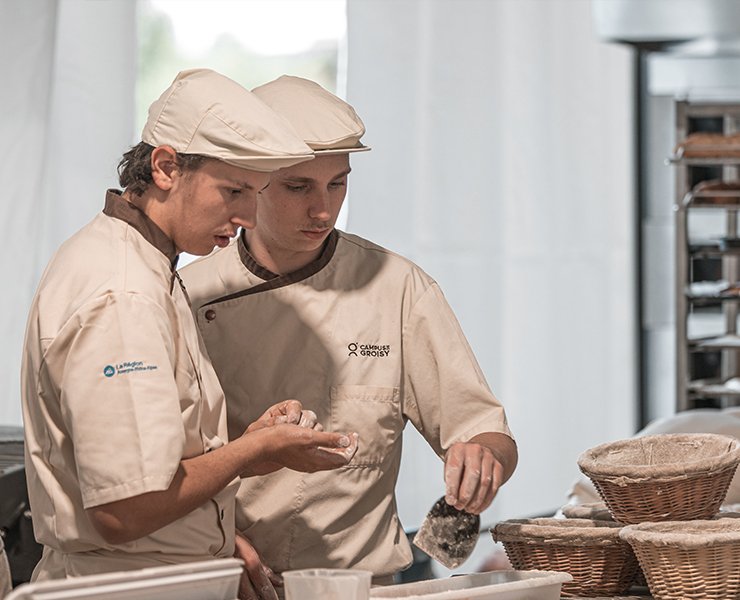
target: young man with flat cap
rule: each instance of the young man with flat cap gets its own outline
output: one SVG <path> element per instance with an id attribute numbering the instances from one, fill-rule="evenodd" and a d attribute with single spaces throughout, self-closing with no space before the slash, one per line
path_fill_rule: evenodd
<path id="1" fill-rule="evenodd" d="M 490 390 L 455 317 L 434 280 L 408 260 L 359 237 L 336 230 L 334 225 L 346 194 L 350 153 L 370 150 L 359 142 L 365 128 L 352 107 L 314 83 L 300 78 L 284 76 L 252 91 L 288 121 L 316 154 L 316 159 L 276 171 L 258 199 L 257 224 L 228 246 L 183 268 L 182 275 L 190 292 L 198 325 L 226 394 L 230 436 L 234 437 L 272 398 L 297 397 L 331 430 L 358 430 L 362 444 L 351 463 L 331 473 L 304 474 L 287 470 L 242 482 L 237 498 L 237 525 L 256 550 L 247 570 L 258 588 L 265 585 L 259 558 L 274 572 L 307 567 L 352 567 L 371 570 L 381 582 L 411 564 L 411 551 L 397 516 L 394 491 L 400 463 L 402 430 L 409 419 L 443 461 L 448 503 L 476 514 L 485 509 L 516 467 L 517 453 L 503 409 Z"/>
<path id="2" fill-rule="evenodd" d="M 281 119 L 258 98 L 228 78 L 208 70 L 184 71 L 151 107 L 141 143 L 125 154 L 119 169 L 123 192 L 109 190 L 103 212 L 61 246 L 47 267 L 33 301 L 27 326 L 22 374 L 22 397 L 25 426 L 27 476 L 36 537 L 45 547 L 33 580 L 51 579 L 232 556 L 234 549 L 234 497 L 240 476 L 268 473 L 285 466 L 296 471 L 317 471 L 346 465 L 356 448 L 356 437 L 339 432 L 327 433 L 312 429 L 314 418 L 295 401 L 284 401 L 260 413 L 228 445 L 223 392 L 202 346 L 185 291 L 174 269 L 179 252 L 207 255 L 215 246 L 226 246 L 239 229 L 254 226 L 256 194 L 268 183 L 271 171 L 311 159 L 312 152 Z M 309 428 L 296 425 L 301 419 L 310 421 Z"/>

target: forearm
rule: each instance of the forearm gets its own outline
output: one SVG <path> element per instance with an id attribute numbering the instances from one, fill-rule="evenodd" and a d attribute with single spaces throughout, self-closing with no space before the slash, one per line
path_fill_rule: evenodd
<path id="1" fill-rule="evenodd" d="M 128 542 L 145 536 L 183 517 L 215 496 L 252 463 L 260 460 L 257 444 L 246 443 L 242 437 L 227 445 L 202 455 L 181 461 L 170 485 L 166 490 L 147 493 L 92 508 L 87 511 L 96 529 L 107 542 L 117 544 Z"/>
<path id="2" fill-rule="evenodd" d="M 503 468 L 503 478 L 501 483 L 506 482 L 511 476 L 515 470 L 518 460 L 518 452 L 516 444 L 512 438 L 505 434 L 497 432 L 486 432 L 477 435 L 470 439 L 468 443 L 476 443 L 489 449 L 494 455 Z"/>
<path id="3" fill-rule="evenodd" d="M 225 446 L 200 456 L 182 460 L 170 485 L 166 490 L 147 493 L 88 509 L 88 514 L 94 526 L 108 543 L 119 544 L 134 540 L 153 532 L 186 515 L 212 498 L 237 476 L 264 473 L 264 464 L 271 464 L 271 470 L 284 467 L 303 472 L 333 469 L 346 465 L 352 458 L 357 448 L 357 433 L 352 435 L 336 432 L 324 432 L 289 424 L 280 424 L 248 432 Z"/>

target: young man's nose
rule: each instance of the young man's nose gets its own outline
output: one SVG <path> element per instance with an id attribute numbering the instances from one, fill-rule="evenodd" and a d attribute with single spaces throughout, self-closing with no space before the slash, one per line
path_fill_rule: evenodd
<path id="1" fill-rule="evenodd" d="M 326 220 L 330 218 L 330 197 L 328 191 L 324 190 L 325 191 L 316 191 L 312 196 L 310 200 L 309 209 L 308 213 L 310 217 L 315 219 Z"/>
<path id="2" fill-rule="evenodd" d="M 248 229 L 254 229 L 256 222 L 256 198 L 246 199 L 239 208 L 238 212 L 235 213 L 230 221 L 238 227 L 242 227 Z"/>

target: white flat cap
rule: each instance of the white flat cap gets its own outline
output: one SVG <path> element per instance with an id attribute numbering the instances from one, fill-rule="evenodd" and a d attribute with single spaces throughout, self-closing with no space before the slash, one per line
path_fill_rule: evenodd
<path id="1" fill-rule="evenodd" d="M 149 108 L 148 119 L 142 132 L 142 141 L 153 146 L 168 145 L 178 152 L 212 157 L 238 167 L 261 172 L 270 172 L 313 158 L 313 152 L 300 138 L 289 124 L 252 93 L 232 80 L 214 71 L 206 69 L 194 69 L 180 72 L 171 85 Z"/>
<path id="2" fill-rule="evenodd" d="M 364 124 L 351 106 L 313 81 L 293 76 L 283 75 L 277 79 L 253 89 L 253 93 L 289 122 L 301 138 L 318 154 L 335 154 L 370 150 L 370 148 L 361 144 L 360 139 L 365 132 Z"/>

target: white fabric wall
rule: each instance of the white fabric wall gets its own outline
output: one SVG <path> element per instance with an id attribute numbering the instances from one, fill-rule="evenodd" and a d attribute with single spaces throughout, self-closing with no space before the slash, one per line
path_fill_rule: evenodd
<path id="1" fill-rule="evenodd" d="M 591 29 L 590 5 L 584 0 L 350 0 L 348 4 L 348 97 L 365 120 L 373 152 L 353 157 L 349 229 L 413 258 L 439 280 L 459 318 L 497 395 L 504 401 L 520 446 L 520 468 L 487 517 L 487 521 L 556 508 L 576 473 L 575 460 L 579 452 L 592 444 L 633 433 L 635 399 L 631 155 L 632 134 L 630 54 L 626 49 L 597 43 Z M 18 377 L 25 316 L 38 278 L 54 248 L 101 209 L 104 188 L 115 184 L 115 164 L 133 138 L 133 95 L 135 79 L 135 3 L 128 0 L 4 0 L 0 2 L 0 42 L 4 71 L 0 95 L 0 139 L 4 140 L 0 172 L 5 292 L 2 296 L 2 334 L 0 424 L 19 424 Z M 409 437 L 400 496 L 401 515 L 407 528 L 416 526 L 432 500 L 442 492 L 441 466 L 417 438 Z"/>
<path id="2" fill-rule="evenodd" d="M 394 0 L 350 0 L 348 4 L 348 98 L 365 121 L 372 152 L 353 157 L 348 229 L 412 258 L 440 282 L 467 335 L 495 392 L 505 404 L 521 451 L 519 469 L 483 521 L 540 513 L 559 506 L 577 473 L 576 458 L 584 448 L 634 433 L 636 394 L 633 245 L 632 64 L 629 50 L 597 42 L 591 26 L 590 2 L 567 0 Z M 415 528 L 435 498 L 443 493 L 441 465 L 417 435 L 408 435 L 398 501 L 404 526 Z"/>
<path id="3" fill-rule="evenodd" d="M 136 69 L 135 3 L 128 0 L 87 1 L 83 0 L 1 0 L 0 5 L 0 53 L 4 76 L 0 89 L 0 137 L 3 141 L 0 162 L 0 224 L 5 251 L 1 254 L 4 291 L 0 299 L 2 342 L 0 349 L 0 424 L 20 425 L 19 378 L 22 344 L 27 312 L 41 271 L 58 245 L 102 209 L 105 189 L 116 184 L 115 168 L 121 155 L 133 141 L 133 106 Z"/>

